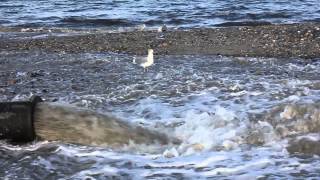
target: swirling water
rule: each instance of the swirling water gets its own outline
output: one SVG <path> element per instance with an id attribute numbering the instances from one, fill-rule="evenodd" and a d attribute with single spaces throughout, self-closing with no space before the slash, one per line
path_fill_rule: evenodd
<path id="1" fill-rule="evenodd" d="M 132 62 L 133 57 L 128 55 L 110 54 L 47 54 L 39 52 L 2 52 L 0 59 L 1 101 L 24 99 L 32 94 L 39 94 L 48 101 L 58 101 L 103 112 L 108 112 L 123 119 L 175 136 L 181 140 L 182 144 L 169 146 L 164 151 L 149 153 L 144 149 L 149 147 L 135 145 L 137 150 L 119 151 L 110 148 L 68 144 L 61 142 L 36 142 L 23 146 L 13 146 L 3 142 L 0 147 L 1 155 L 0 159 L 1 165 L 0 176 L 8 178 L 63 179 L 107 178 L 124 179 L 194 179 L 218 178 L 269 179 L 280 178 L 317 178 L 320 174 L 320 156 L 305 153 L 289 154 L 286 148 L 291 138 L 302 137 L 318 139 L 320 115 L 319 109 L 320 97 L 320 61 L 316 59 L 310 60 L 287 59 L 245 58 L 214 56 L 155 56 L 155 64 L 146 71 Z"/>
<path id="2" fill-rule="evenodd" d="M 12 0 L 3 0 L 0 4 L 0 25 L 6 26 L 47 27 L 71 27 L 76 28 L 83 27 L 87 28 L 102 27 L 108 28 L 123 27 L 130 27 L 145 24 L 149 27 L 158 26 L 164 24 L 174 27 L 208 27 L 228 22 L 260 21 L 272 23 L 288 23 L 312 21 L 319 22 L 320 17 L 319 4 L 319 0 L 293 0 L 289 1 L 285 0 L 265 0 L 261 1 L 255 0 L 246 1 L 242 0 L 226 0 L 220 1 L 216 0 L 210 1 L 201 0 L 193 1 L 178 0 L 174 1 L 138 0 L 123 0 L 119 1 L 103 0 L 88 1 L 78 0 L 67 1 L 59 0 L 52 0 L 42 1 L 32 0 L 28 1 Z"/>

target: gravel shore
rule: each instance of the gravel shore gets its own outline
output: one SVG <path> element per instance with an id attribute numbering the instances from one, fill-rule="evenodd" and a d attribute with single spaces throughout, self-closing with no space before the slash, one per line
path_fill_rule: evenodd
<path id="1" fill-rule="evenodd" d="M 0 28 L 1 33 L 0 36 L 0 51 L 40 50 L 46 52 L 66 52 L 70 53 L 97 52 L 110 52 L 134 54 L 146 54 L 147 48 L 153 48 L 156 55 L 202 54 L 223 55 L 229 56 L 272 57 L 290 57 L 313 58 L 320 57 L 320 23 L 305 23 L 303 24 L 277 25 L 247 26 L 181 30 L 169 30 L 165 32 L 147 31 L 120 32 L 116 33 L 95 33 L 61 36 L 51 35 L 48 33 L 44 36 L 35 38 L 26 32 L 11 33 L 15 35 L 10 35 L 10 29 L 6 28 Z"/>

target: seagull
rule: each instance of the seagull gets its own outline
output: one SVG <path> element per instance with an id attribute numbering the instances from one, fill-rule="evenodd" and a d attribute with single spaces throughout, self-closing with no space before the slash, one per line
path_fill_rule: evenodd
<path id="1" fill-rule="evenodd" d="M 142 25 L 138 25 L 137 27 L 139 31 L 144 31 L 146 27 L 146 25 L 144 24 L 140 24 Z"/>
<path id="2" fill-rule="evenodd" d="M 154 61 L 153 54 L 153 49 L 148 49 L 148 53 L 147 57 L 133 57 L 133 64 L 140 64 L 138 65 L 144 68 L 144 72 L 145 71 L 149 70 L 147 68 L 152 65 L 153 65 Z"/>
<path id="3" fill-rule="evenodd" d="M 167 26 L 164 24 L 158 28 L 158 32 L 163 32 L 167 31 Z"/>

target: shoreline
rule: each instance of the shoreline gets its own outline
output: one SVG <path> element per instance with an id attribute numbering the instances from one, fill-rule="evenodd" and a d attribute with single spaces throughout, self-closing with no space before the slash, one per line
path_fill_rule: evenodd
<path id="1" fill-rule="evenodd" d="M 165 32 L 147 31 L 139 31 L 112 33 L 103 33 L 57 36 L 50 35 L 36 38 L 22 38 L 28 36 L 28 33 L 17 33 L 18 38 L 13 38 L 7 35 L 10 31 L 4 31 L 0 36 L 0 51 L 39 51 L 65 53 L 108 52 L 132 54 L 141 55 L 146 53 L 148 48 L 154 49 L 156 55 L 188 55 L 190 54 L 203 55 L 246 56 L 253 57 L 267 57 L 286 58 L 290 57 L 309 58 L 315 58 L 320 57 L 320 23 L 303 23 L 301 24 L 287 24 L 273 25 L 251 26 L 238 26 L 181 30 L 169 30 Z"/>

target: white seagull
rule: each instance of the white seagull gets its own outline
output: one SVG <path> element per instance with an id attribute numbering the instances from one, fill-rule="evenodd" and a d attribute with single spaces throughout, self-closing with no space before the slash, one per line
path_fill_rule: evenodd
<path id="1" fill-rule="evenodd" d="M 144 31 L 146 27 L 146 25 L 144 24 L 140 24 L 142 25 L 138 25 L 137 27 L 139 31 Z"/>
<path id="2" fill-rule="evenodd" d="M 133 64 L 140 64 L 138 65 L 144 68 L 144 71 L 147 71 L 147 68 L 152 65 L 154 64 L 153 51 L 153 49 L 148 49 L 148 53 L 147 57 L 133 57 Z"/>
<path id="3" fill-rule="evenodd" d="M 167 26 L 164 24 L 163 25 L 159 27 L 157 31 L 160 33 L 160 32 L 164 32 L 168 30 Z"/>

